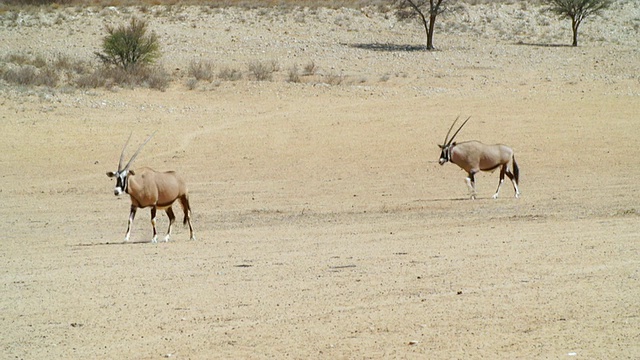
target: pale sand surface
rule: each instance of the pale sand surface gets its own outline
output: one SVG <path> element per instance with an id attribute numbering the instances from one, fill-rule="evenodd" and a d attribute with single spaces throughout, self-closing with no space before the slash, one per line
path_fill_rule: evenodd
<path id="1" fill-rule="evenodd" d="M 401 23 L 370 10 L 321 10 L 293 13 L 235 9 L 206 13 L 199 8 L 181 8 L 170 16 L 146 14 L 165 47 L 163 63 L 177 78 L 165 92 L 143 89 L 51 90 L 2 87 L 0 99 L 1 226 L 0 269 L 0 357 L 7 359 L 238 359 L 242 358 L 345 359 L 369 358 L 490 359 L 636 359 L 640 357 L 640 238 L 639 143 L 640 86 L 639 11 L 632 7 L 606 13 L 607 24 L 584 23 L 581 47 L 523 45 L 518 43 L 555 45 L 569 42 L 568 24 L 539 16 L 536 8 L 467 6 L 465 26 L 436 34 L 437 52 L 413 50 L 424 43 L 418 25 Z M 157 133 L 136 160 L 136 165 L 180 172 L 190 187 L 197 242 L 188 241 L 188 230 L 178 225 L 170 243 L 150 244 L 149 209 L 139 210 L 130 243 L 123 243 L 130 199 L 113 197 L 114 182 L 104 172 L 115 170 L 122 145 L 133 131 L 130 153 L 155 129 Z M 116 12 L 61 9 L 65 16 L 61 24 L 50 14 L 11 27 L 5 19 L 0 28 L 0 56 L 20 50 L 51 55 L 61 53 L 91 60 L 106 22 L 127 21 L 130 10 Z M 457 138 L 512 145 L 521 169 L 521 199 L 515 199 L 509 182 L 493 201 L 498 173 L 477 175 L 479 200 L 468 201 L 464 172 L 454 165 L 438 166 L 439 147 L 453 118 L 473 117 Z M 274 60 L 281 66 L 273 81 L 201 82 L 194 91 L 185 87 L 189 60 L 211 60 L 218 69 L 228 65 L 246 72 L 246 62 Z M 302 83 L 285 82 L 288 68 L 312 61 L 320 70 Z M 342 85 L 323 84 L 327 75 L 344 76 Z M 163 236 L 168 218 L 161 212 L 158 226 Z M 523 28 L 521 35 L 500 31 Z"/>

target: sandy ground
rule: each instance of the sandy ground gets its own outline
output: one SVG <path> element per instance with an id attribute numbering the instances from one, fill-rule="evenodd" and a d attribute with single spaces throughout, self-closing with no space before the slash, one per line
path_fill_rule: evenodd
<path id="1" fill-rule="evenodd" d="M 180 8 L 169 16 L 146 13 L 165 44 L 164 63 L 177 78 L 165 92 L 144 89 L 78 90 L 19 89 L 3 85 L 0 100 L 1 225 L 0 270 L 0 352 L 3 359 L 208 359 L 257 358 L 330 359 L 383 358 L 436 359 L 515 358 L 640 359 L 640 217 L 639 164 L 640 64 L 638 10 L 630 7 L 605 13 L 606 27 L 584 23 L 581 47 L 549 46 L 569 42 L 568 26 L 538 15 L 537 9 L 513 5 L 467 7 L 464 24 L 436 35 L 437 52 L 425 53 L 419 28 L 369 10 L 300 10 L 300 14 L 233 10 L 206 12 L 198 8 Z M 130 199 L 113 195 L 114 181 L 104 174 L 115 169 L 124 141 L 133 133 L 129 154 L 155 129 L 157 133 L 134 164 L 179 172 L 189 183 L 197 241 L 188 241 L 188 230 L 178 225 L 169 243 L 150 244 L 149 209 L 139 210 L 130 243 L 123 243 Z M 63 53 L 90 59 L 105 22 L 125 20 L 132 11 L 62 9 L 56 14 L 5 20 L 0 30 L 0 52 Z M 463 171 L 451 164 L 438 166 L 439 147 L 453 118 L 473 117 L 457 138 L 512 145 L 521 169 L 521 199 L 506 182 L 499 199 L 492 200 L 499 174 L 487 173 L 477 176 L 479 199 L 468 200 Z M 185 69 L 192 59 L 211 59 L 216 65 L 243 68 L 248 61 L 275 60 L 282 66 L 273 81 L 216 81 L 188 90 Z M 319 76 L 300 83 L 285 82 L 287 68 L 311 61 L 319 65 Z M 320 80 L 328 73 L 344 77 L 343 84 L 329 85 Z M 158 226 L 162 236 L 169 220 L 161 212 Z"/>

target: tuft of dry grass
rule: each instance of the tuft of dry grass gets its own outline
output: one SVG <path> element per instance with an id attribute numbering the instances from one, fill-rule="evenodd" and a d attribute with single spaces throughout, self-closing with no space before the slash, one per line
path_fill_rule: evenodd
<path id="1" fill-rule="evenodd" d="M 190 90 L 194 90 L 197 88 L 198 80 L 194 78 L 189 78 L 185 83 L 186 87 Z"/>
<path id="2" fill-rule="evenodd" d="M 188 75 L 200 81 L 207 81 L 211 82 L 214 77 L 213 68 L 213 64 L 209 61 L 191 61 L 189 65 L 188 71 Z"/>
<path id="3" fill-rule="evenodd" d="M 32 56 L 21 53 L 12 53 L 5 56 L 0 63 L 0 79 L 10 84 L 25 86 L 41 86 L 56 87 L 61 76 L 55 67 L 49 66 L 47 60 L 41 55 Z"/>
<path id="4" fill-rule="evenodd" d="M 28 55 L 21 53 L 10 53 L 0 60 L 0 79 L 10 84 L 24 86 L 42 86 L 52 88 L 60 86 L 73 86 L 81 88 L 92 88 L 122 86 L 132 87 L 139 86 L 160 90 L 165 90 L 171 81 L 171 76 L 161 66 L 137 66 L 129 71 L 111 66 L 97 66 L 88 62 L 75 60 L 66 55 L 58 54 L 51 60 L 47 60 L 43 55 Z"/>
<path id="5" fill-rule="evenodd" d="M 260 81 L 271 81 L 273 78 L 273 73 L 279 70 L 279 67 L 276 61 L 265 62 L 257 61 L 253 61 L 248 64 L 248 70 L 255 80 Z"/>
<path id="6" fill-rule="evenodd" d="M 289 82 L 298 83 L 302 80 L 301 79 L 297 65 L 293 65 L 289 70 L 287 79 Z"/>
<path id="7" fill-rule="evenodd" d="M 305 65 L 303 71 L 304 69 L 303 75 L 308 76 L 315 75 L 317 72 L 319 68 L 318 67 L 313 61 L 311 61 Z"/>
<path id="8" fill-rule="evenodd" d="M 223 68 L 222 68 L 218 74 L 218 78 L 222 80 L 229 81 L 237 81 L 241 79 L 242 79 L 242 73 L 240 70 L 234 69 L 227 67 Z"/>
<path id="9" fill-rule="evenodd" d="M 133 88 L 137 86 L 145 87 L 162 91 L 166 90 L 171 80 L 169 73 L 161 67 L 150 67 L 140 66 L 128 71 L 122 69 L 117 67 L 99 67 L 94 71 L 90 73 L 84 74 L 76 78 L 75 85 L 81 88 L 98 88 L 102 87 L 111 89 L 117 86 Z"/>
<path id="10" fill-rule="evenodd" d="M 345 75 L 331 73 L 325 76 L 324 75 L 325 82 L 330 85 L 339 85 L 343 83 L 345 79 Z"/>

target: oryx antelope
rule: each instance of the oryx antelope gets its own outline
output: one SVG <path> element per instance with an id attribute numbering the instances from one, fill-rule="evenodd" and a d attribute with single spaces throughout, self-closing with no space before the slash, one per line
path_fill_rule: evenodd
<path id="1" fill-rule="evenodd" d="M 125 241 L 129 241 L 133 221 L 138 208 L 151 207 L 151 222 L 153 229 L 153 235 L 152 242 L 157 243 L 156 216 L 157 210 L 165 210 L 170 220 L 168 230 L 164 240 L 169 241 L 173 224 L 176 218 L 171 206 L 178 199 L 184 212 L 184 223 L 189 226 L 191 240 L 195 240 L 190 214 L 190 208 L 186 183 L 174 171 L 158 172 L 146 167 L 133 170 L 129 168 L 145 144 L 153 137 L 154 133 L 138 148 L 127 164 L 123 167 L 124 154 L 130 139 L 131 135 L 125 144 L 120 157 L 117 172 L 106 172 L 107 176 L 116 178 L 116 185 L 114 191 L 116 197 L 124 192 L 130 195 L 131 205 Z"/>
<path id="2" fill-rule="evenodd" d="M 438 145 L 442 150 L 440 156 L 439 163 L 442 165 L 449 161 L 457 165 L 468 173 L 466 181 L 471 193 L 471 199 L 475 199 L 476 195 L 475 180 L 475 174 L 481 171 L 492 171 L 500 167 L 500 179 L 497 190 L 493 197 L 495 200 L 497 198 L 506 174 L 512 182 L 515 192 L 515 197 L 518 198 L 520 194 L 518 187 L 519 169 L 515 159 L 513 150 L 509 147 L 501 144 L 491 145 L 487 145 L 475 140 L 457 143 L 453 141 L 462 128 L 470 118 L 467 118 L 449 140 L 448 136 L 459 118 L 456 118 L 446 135 L 443 145 Z M 513 167 L 509 171 L 509 165 Z"/>

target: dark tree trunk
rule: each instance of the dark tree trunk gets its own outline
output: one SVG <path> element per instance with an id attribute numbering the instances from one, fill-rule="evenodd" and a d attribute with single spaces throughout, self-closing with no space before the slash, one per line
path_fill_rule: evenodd
<path id="1" fill-rule="evenodd" d="M 572 46 L 576 47 L 577 45 L 578 47 L 578 28 L 580 24 L 580 20 L 579 22 L 575 17 L 573 18 L 572 19 L 572 31 L 573 37 Z"/>
<path id="2" fill-rule="evenodd" d="M 433 41 L 433 37 L 435 29 L 435 21 L 437 16 L 440 12 L 440 6 L 444 0 L 430 0 L 429 3 L 430 6 L 429 11 L 429 18 L 428 21 L 424 13 L 421 9 L 414 1 L 410 0 L 406 0 L 406 4 L 407 4 L 414 9 L 420 18 L 425 30 L 427 37 L 427 50 L 434 50 Z"/>
<path id="3" fill-rule="evenodd" d="M 429 24 L 427 32 L 427 50 L 432 50 L 434 49 L 433 42 L 433 37 L 435 25 L 436 15 L 432 13 L 430 16 Z"/>
<path id="4" fill-rule="evenodd" d="M 432 27 L 433 22 L 427 22 L 427 20 L 423 13 L 419 8 L 414 6 L 414 8 L 417 12 L 419 16 L 425 30 L 427 37 L 427 50 L 432 50 L 433 25 Z"/>

